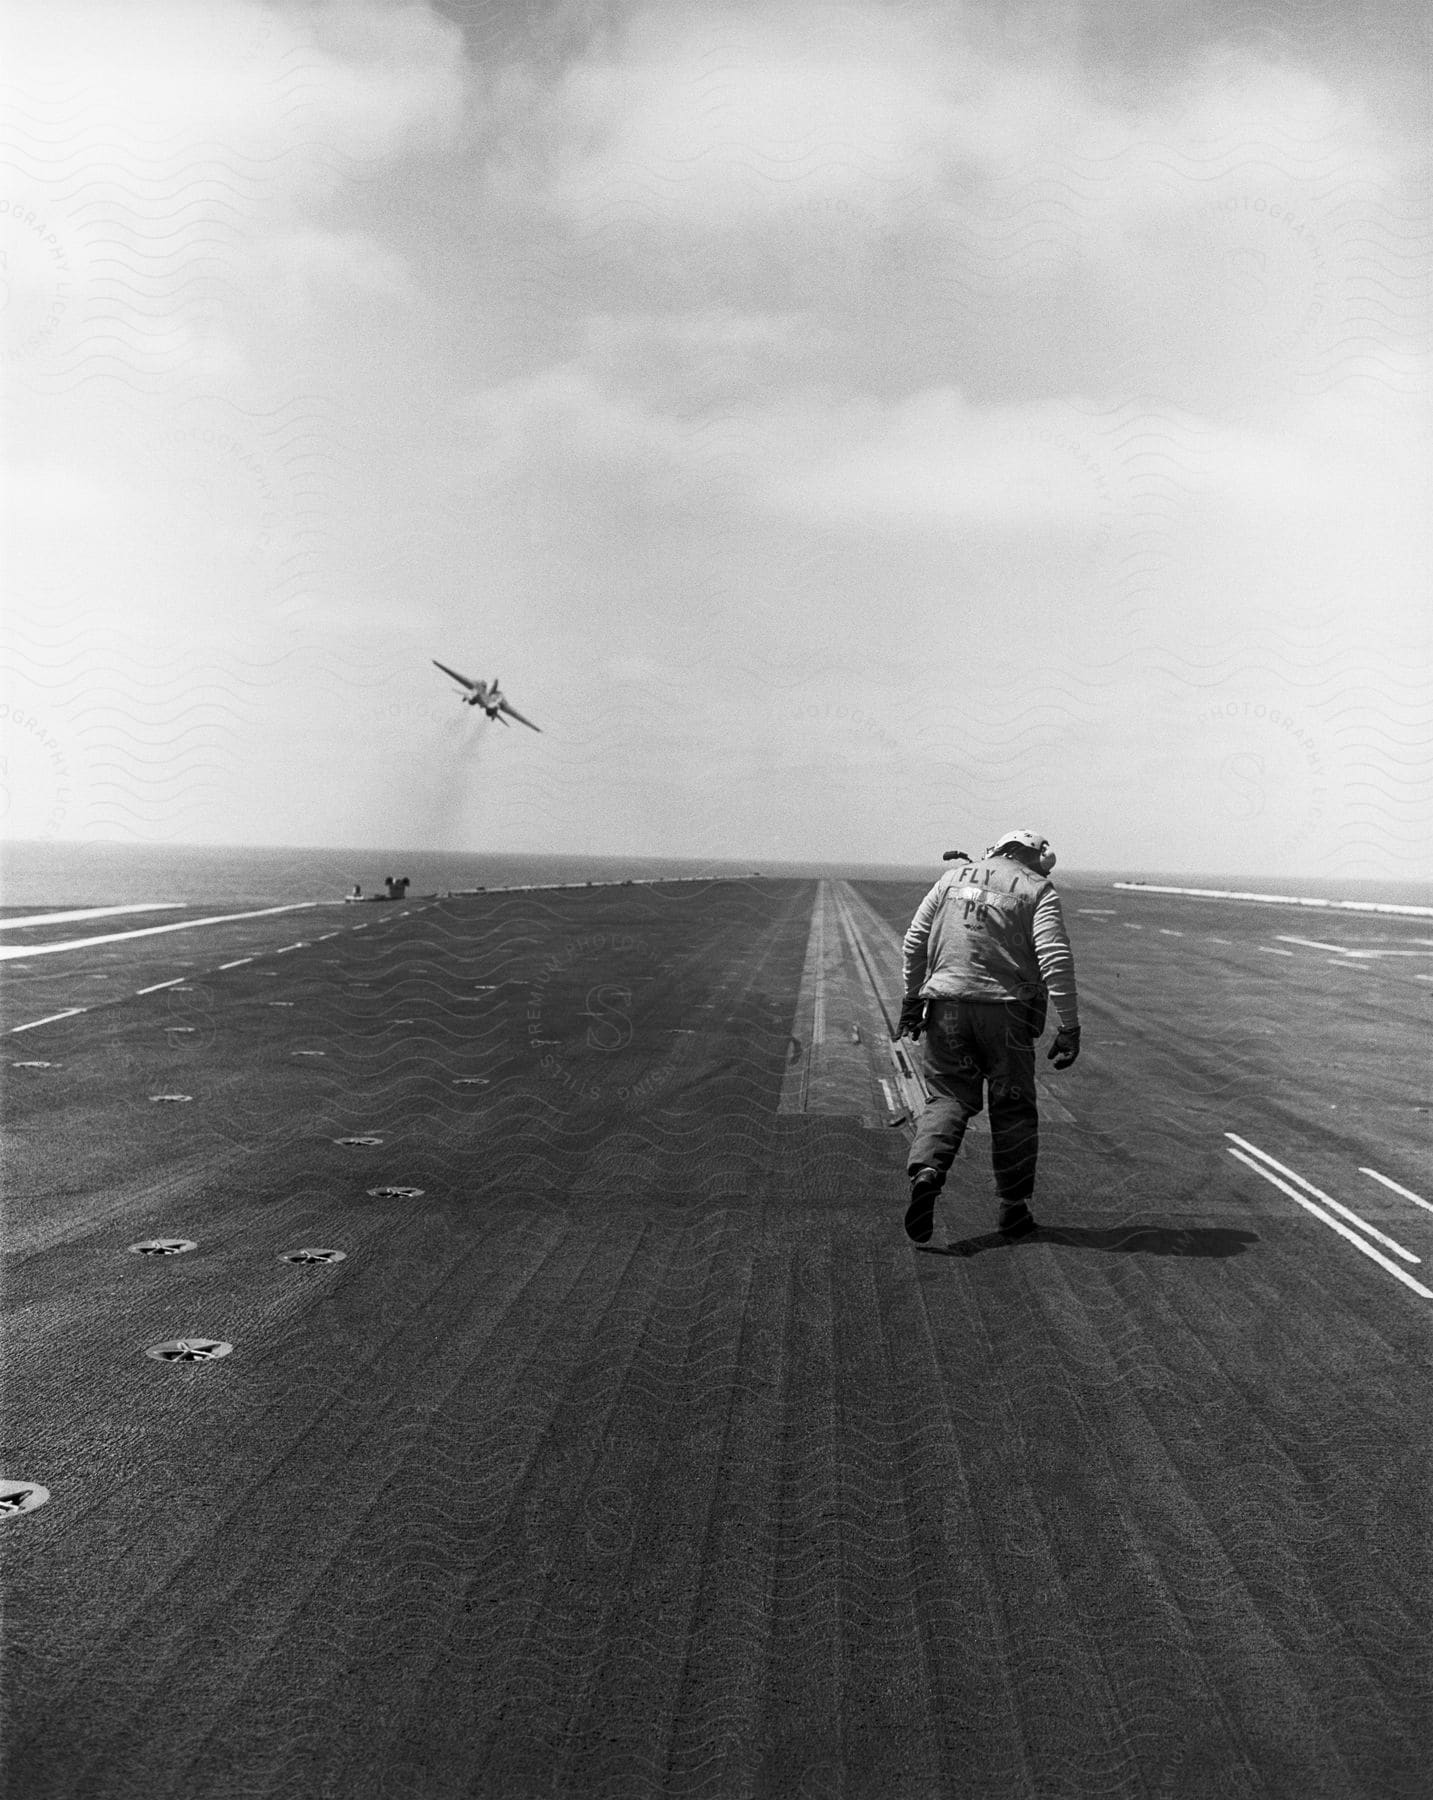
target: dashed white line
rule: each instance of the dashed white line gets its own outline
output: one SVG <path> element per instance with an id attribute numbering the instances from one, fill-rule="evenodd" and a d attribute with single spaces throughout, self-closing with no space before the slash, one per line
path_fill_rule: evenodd
<path id="1" fill-rule="evenodd" d="M 187 979 L 184 975 L 154 984 L 136 991 L 136 995 L 143 995 L 181 984 Z"/>
<path id="2" fill-rule="evenodd" d="M 1348 950 L 1337 944 L 1316 940 L 1310 940 L 1287 934 L 1277 934 L 1280 943 L 1297 945 L 1301 947 L 1324 950 L 1343 956 L 1360 956 L 1366 953 L 1355 950 Z"/>
<path id="3" fill-rule="evenodd" d="M 1276 954 L 1288 957 L 1292 957 L 1294 953 L 1292 951 L 1281 949 L 1266 945 L 1257 945 L 1257 949 L 1266 953 Z"/>
<path id="4" fill-rule="evenodd" d="M 1422 1297 L 1433 1300 L 1433 1292 L 1390 1261 L 1362 1237 L 1309 1201 L 1294 1188 L 1248 1156 L 1231 1147 L 1229 1153 L 1295 1201 L 1302 1207 L 1331 1228 L 1407 1286 Z"/>
<path id="5" fill-rule="evenodd" d="M 1225 1136 L 1295 1183 L 1307 1193 L 1344 1216 L 1362 1230 L 1409 1262 L 1419 1263 L 1421 1259 L 1373 1226 L 1351 1209 L 1321 1191 L 1306 1179 L 1258 1147 L 1234 1133 L 1226 1131 Z"/>
<path id="6" fill-rule="evenodd" d="M 1433 1203 L 1423 1198 L 1371 1168 L 1360 1166 L 1360 1171 L 1407 1199 L 1433 1213 Z"/>
<path id="7" fill-rule="evenodd" d="M 1165 935 L 1178 937 L 1182 937 L 1185 933 L 1181 931 L 1168 928 L 1158 928 L 1161 935 Z"/>
<path id="8" fill-rule="evenodd" d="M 29 1030 L 39 1026 L 82 1013 L 89 1009 L 83 1007 L 76 1007 L 33 1021 L 10 1028 L 12 1034 Z"/>
<path id="9" fill-rule="evenodd" d="M 255 959 L 252 955 L 244 958 L 237 959 L 219 966 L 220 971 L 227 970 L 238 967 L 251 962 Z"/>
<path id="10" fill-rule="evenodd" d="M 293 950 L 307 946 L 307 941 L 301 941 L 294 944 L 283 947 L 275 951 L 275 954 L 283 954 Z"/>
<path id="11" fill-rule="evenodd" d="M 1232 947 L 1232 940 L 1228 940 L 1215 936 L 1211 936 L 1208 941 L 1228 947 Z"/>

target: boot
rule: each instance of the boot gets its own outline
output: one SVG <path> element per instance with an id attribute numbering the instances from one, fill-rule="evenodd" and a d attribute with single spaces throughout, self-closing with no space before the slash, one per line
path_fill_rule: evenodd
<path id="1" fill-rule="evenodd" d="M 1030 1212 L 1026 1199 L 1001 1201 L 998 1229 L 1002 1236 L 1011 1239 L 1018 1239 L 1029 1235 L 1038 1229 L 1038 1223 Z"/>
<path id="2" fill-rule="evenodd" d="M 929 1165 L 916 1168 L 910 1172 L 910 1200 L 905 1216 L 905 1229 L 909 1238 L 916 1243 L 927 1243 L 932 1235 L 934 1203 L 944 1184 L 944 1173 Z"/>

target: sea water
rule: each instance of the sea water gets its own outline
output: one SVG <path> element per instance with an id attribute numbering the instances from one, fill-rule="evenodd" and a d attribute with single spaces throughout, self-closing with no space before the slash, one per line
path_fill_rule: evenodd
<path id="1" fill-rule="evenodd" d="M 927 869 L 844 868 L 836 870 L 758 861 L 546 854 L 461 853 L 393 848 L 141 845 L 107 842 L 14 841 L 0 844 L 0 905 L 21 908 L 124 904 L 165 901 L 193 904 L 268 904 L 344 897 L 356 884 L 367 894 L 384 892 L 385 877 L 409 878 L 411 894 L 565 882 L 609 882 L 681 877 L 741 879 L 756 875 L 839 873 L 857 877 L 921 880 Z"/>
<path id="2" fill-rule="evenodd" d="M 753 876 L 826 876 L 919 883 L 936 879 L 943 869 L 938 861 L 891 865 L 788 862 L 768 859 L 732 860 L 435 851 L 398 848 L 150 845 L 108 842 L 13 841 L 0 844 L 0 905 L 21 908 L 127 904 L 166 901 L 188 904 L 266 904 L 340 898 L 359 885 L 365 893 L 383 892 L 384 877 L 409 878 L 411 894 L 549 883 L 695 877 L 728 880 Z M 1175 885 L 1433 905 L 1433 882 L 1134 870 L 1070 870 L 1059 868 L 1056 884 L 1088 890 L 1123 878 Z"/>

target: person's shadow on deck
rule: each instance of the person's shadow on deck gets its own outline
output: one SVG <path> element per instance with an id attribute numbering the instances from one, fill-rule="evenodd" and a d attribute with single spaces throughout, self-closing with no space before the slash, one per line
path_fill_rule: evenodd
<path id="1" fill-rule="evenodd" d="M 1240 1254 L 1249 1246 L 1260 1241 L 1256 1233 L 1232 1228 L 1176 1228 L 1138 1225 L 1105 1227 L 1041 1226 L 1033 1233 L 1013 1240 L 995 1232 L 942 1245 L 915 1245 L 921 1253 L 966 1258 L 994 1249 L 1018 1250 L 1028 1245 L 1061 1245 L 1121 1254 L 1224 1258 Z"/>

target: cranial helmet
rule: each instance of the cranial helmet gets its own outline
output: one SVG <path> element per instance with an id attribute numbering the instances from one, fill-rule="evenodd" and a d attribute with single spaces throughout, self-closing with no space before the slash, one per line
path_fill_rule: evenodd
<path id="1" fill-rule="evenodd" d="M 1000 836 L 989 848 L 987 855 L 998 855 L 1007 847 L 1018 846 L 1033 853 L 1037 871 L 1043 876 L 1048 876 L 1056 863 L 1056 856 L 1047 839 L 1027 830 L 1020 829 L 1008 831 Z"/>

